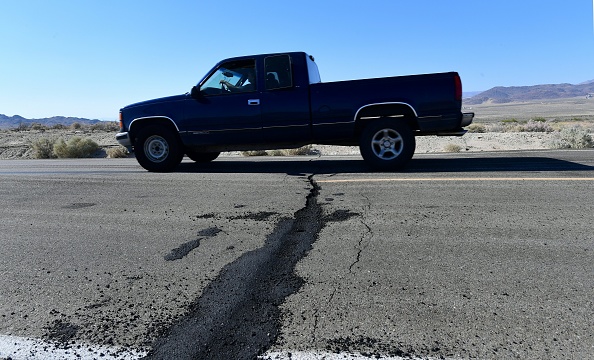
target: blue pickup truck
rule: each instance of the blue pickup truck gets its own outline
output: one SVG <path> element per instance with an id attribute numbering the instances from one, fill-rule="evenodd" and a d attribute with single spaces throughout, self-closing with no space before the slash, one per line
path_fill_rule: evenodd
<path id="1" fill-rule="evenodd" d="M 462 87 L 459 75 L 453 72 L 322 83 L 313 57 L 303 52 L 290 52 L 239 57 L 227 59 L 217 63 L 191 91 L 185 94 L 146 101 L 126 106 L 120 110 L 120 132 L 115 136 L 119 143 L 133 151 L 139 164 L 149 171 L 166 172 L 174 170 L 186 155 L 195 162 L 208 162 L 217 158 L 221 152 L 296 148 L 309 144 L 359 146 L 362 157 L 373 170 L 387 171 L 399 169 L 411 159 L 415 150 L 415 136 L 431 135 L 460 136 L 467 132 L 462 128 L 472 123 L 474 113 L 461 113 Z"/>

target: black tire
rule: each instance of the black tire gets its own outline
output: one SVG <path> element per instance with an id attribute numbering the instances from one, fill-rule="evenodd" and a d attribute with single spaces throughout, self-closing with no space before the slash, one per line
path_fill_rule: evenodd
<path id="1" fill-rule="evenodd" d="M 207 163 L 212 161 L 216 159 L 220 154 L 220 152 L 198 152 L 190 150 L 186 150 L 186 155 L 192 160 L 198 163 Z"/>
<path id="2" fill-rule="evenodd" d="M 183 151 L 175 132 L 165 126 L 152 125 L 141 129 L 136 137 L 134 145 L 134 152 L 137 160 L 140 165 L 147 170 L 153 172 L 169 172 L 174 170 L 180 163 L 183 157 Z"/>
<path id="3" fill-rule="evenodd" d="M 384 119 L 370 122 L 364 129 L 361 135 L 359 144 L 361 155 L 369 166 L 375 170 L 386 171 L 391 171 L 401 169 L 412 157 L 414 153 L 416 145 L 414 135 L 409 125 L 401 121 L 396 121 L 389 119 Z"/>

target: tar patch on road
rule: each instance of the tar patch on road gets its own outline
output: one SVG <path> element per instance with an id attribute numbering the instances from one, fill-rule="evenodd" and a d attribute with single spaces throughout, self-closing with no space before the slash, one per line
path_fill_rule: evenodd
<path id="1" fill-rule="evenodd" d="M 201 241 L 206 237 L 214 237 L 223 230 L 216 227 L 212 227 L 199 231 L 197 235 L 202 237 L 182 244 L 178 247 L 174 249 L 168 254 L 163 258 L 167 261 L 172 261 L 179 260 L 187 256 L 190 252 L 199 247 Z"/>
<path id="2" fill-rule="evenodd" d="M 209 227 L 211 228 L 204 229 L 198 232 L 198 236 L 209 237 L 213 237 L 223 231 L 217 227 Z"/>
<path id="3" fill-rule="evenodd" d="M 54 320 L 50 325 L 45 328 L 47 331 L 45 335 L 44 334 L 44 339 L 54 342 L 58 345 L 65 346 L 76 336 L 80 328 L 79 326 L 66 322 L 62 320 Z"/>
<path id="4" fill-rule="evenodd" d="M 264 221 L 268 220 L 271 216 L 278 215 L 278 213 L 274 212 L 269 212 L 261 211 L 263 212 L 253 213 L 249 213 L 242 215 L 237 216 L 229 217 L 229 220 L 247 220 Z"/>
<path id="5" fill-rule="evenodd" d="M 199 247 L 200 241 L 204 238 L 200 238 L 193 240 L 180 245 L 179 247 L 174 249 L 168 254 L 163 258 L 167 261 L 172 261 L 179 260 L 183 258 L 187 255 L 193 250 Z"/>
<path id="6" fill-rule="evenodd" d="M 281 220 L 266 240 L 262 248 L 246 253 L 237 260 L 223 268 L 218 277 L 205 288 L 201 297 L 192 304 L 188 313 L 164 333 L 153 345 L 148 358 L 153 359 L 252 359 L 266 351 L 275 341 L 280 333 L 282 322 L 279 307 L 288 296 L 298 291 L 304 281 L 294 273 L 295 266 L 309 251 L 316 240 L 323 225 L 322 210 L 317 201 L 319 188 L 310 175 L 309 181 L 312 187 L 306 201 L 306 206 L 295 213 L 294 218 Z M 260 214 L 265 217 L 274 215 Z"/>
<path id="7" fill-rule="evenodd" d="M 337 210 L 334 212 L 324 217 L 324 221 L 327 222 L 341 222 L 349 220 L 350 218 L 360 216 L 360 214 L 355 212 L 351 212 L 350 210 Z"/>

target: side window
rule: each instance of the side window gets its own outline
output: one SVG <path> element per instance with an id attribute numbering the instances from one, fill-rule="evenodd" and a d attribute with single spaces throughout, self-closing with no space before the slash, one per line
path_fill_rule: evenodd
<path id="1" fill-rule="evenodd" d="M 205 95 L 216 95 L 243 92 L 252 92 L 257 90 L 255 64 L 255 60 L 244 60 L 224 63 L 201 84 L 200 91 Z"/>
<path id="2" fill-rule="evenodd" d="M 265 58 L 266 90 L 271 90 L 283 88 L 288 88 L 293 87 L 291 63 L 289 55 L 278 55 Z"/>

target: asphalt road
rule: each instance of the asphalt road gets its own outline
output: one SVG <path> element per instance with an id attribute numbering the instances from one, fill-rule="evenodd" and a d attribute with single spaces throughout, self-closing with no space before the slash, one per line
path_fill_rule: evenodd
<path id="1" fill-rule="evenodd" d="M 368 173 L 360 157 L 222 158 L 203 166 L 184 162 L 174 174 L 147 173 L 131 159 L 0 161 L 0 358 L 24 359 L 71 358 L 240 359 L 330 358 L 331 353 L 343 357 L 490 359 L 513 358 L 547 359 L 594 358 L 594 213 L 594 150 L 417 155 L 405 171 L 394 173 Z"/>

